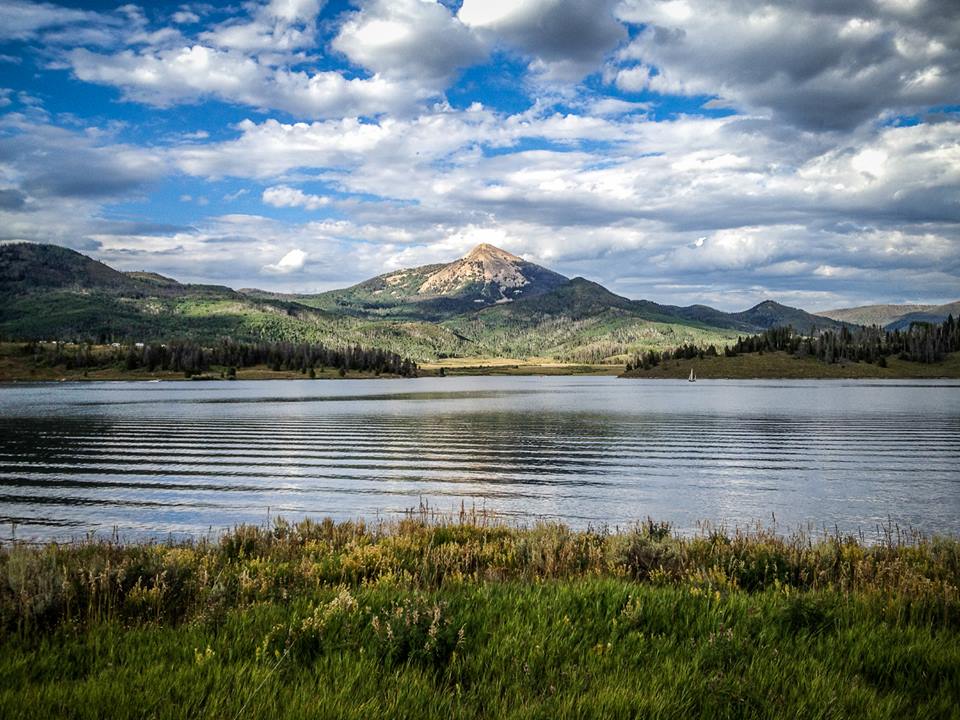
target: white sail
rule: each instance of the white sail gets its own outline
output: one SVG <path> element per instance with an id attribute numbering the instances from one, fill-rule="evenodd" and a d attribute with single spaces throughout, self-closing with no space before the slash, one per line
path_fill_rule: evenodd
<path id="1" fill-rule="evenodd" d="M 690 372 L 689 379 L 688 377 L 689 382 L 694 382 L 696 381 L 696 377 L 695 373 L 693 369 L 692 368 Z"/>

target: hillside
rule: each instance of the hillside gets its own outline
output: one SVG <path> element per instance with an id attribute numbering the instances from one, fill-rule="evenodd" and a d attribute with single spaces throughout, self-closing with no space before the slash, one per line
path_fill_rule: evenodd
<path id="1" fill-rule="evenodd" d="M 484 348 L 484 355 L 512 357 L 553 357 L 563 361 L 591 363 L 619 361 L 643 349 L 672 347 L 686 343 L 723 345 L 736 339 L 736 333 L 726 329 L 699 324 L 668 313 L 669 307 L 634 301 L 614 294 L 598 284 L 582 278 L 576 278 L 544 294 L 494 306 L 448 320 L 444 324 Z"/>
<path id="2" fill-rule="evenodd" d="M 130 294 L 145 291 L 145 285 L 139 279 L 115 270 L 106 265 L 74 251 L 59 246 L 17 243 L 0 245 L 0 297 L 6 298 L 48 289 L 75 290 L 97 289 L 108 292 Z"/>
<path id="3" fill-rule="evenodd" d="M 960 317 L 960 301 L 955 302 L 929 308 L 923 311 L 907 313 L 887 325 L 885 328 L 891 330 L 908 328 L 911 324 L 916 322 L 929 323 L 938 323 L 942 322 L 952 315 L 955 318 Z"/>
<path id="4" fill-rule="evenodd" d="M 769 301 L 739 313 L 727 313 L 702 305 L 682 307 L 624 298 L 585 278 L 569 278 L 489 245 L 479 245 L 460 260 L 389 272 L 345 289 L 314 295 L 289 295 L 256 290 L 237 291 L 222 286 L 185 284 L 147 270 L 124 273 L 67 248 L 21 243 L 0 246 L 0 336 L 20 340 L 70 340 L 100 342 L 150 342 L 181 338 L 206 342 L 225 336 L 244 341 L 320 342 L 329 345 L 359 344 L 391 351 L 420 362 L 453 357 L 552 358 L 567 362 L 589 363 L 618 362 L 641 351 L 689 344 L 721 347 L 744 335 L 788 324 L 801 331 L 835 329 L 842 323 Z"/>
<path id="5" fill-rule="evenodd" d="M 846 322 L 869 326 L 875 325 L 891 330 L 908 328 L 911 322 L 942 322 L 951 314 L 955 317 L 960 316 L 960 301 L 941 305 L 910 304 L 898 305 L 872 305 L 821 311 L 818 315 Z"/>
<path id="6" fill-rule="evenodd" d="M 837 320 L 862 325 L 884 327 L 907 314 L 927 311 L 935 307 L 934 305 L 910 304 L 901 305 L 887 304 L 881 304 L 819 311 L 814 314 Z"/>
<path id="7" fill-rule="evenodd" d="M 812 314 L 802 310 L 782 305 L 773 301 L 767 300 L 745 311 L 733 314 L 733 317 L 753 327 L 763 330 L 775 327 L 790 326 L 800 332 L 806 333 L 810 331 L 838 330 L 845 324 L 839 321 Z"/>
<path id="8" fill-rule="evenodd" d="M 361 344 L 404 354 L 418 360 L 466 351 L 464 342 L 447 329 L 427 323 L 376 323 L 327 312 L 284 299 L 252 297 L 222 286 L 181 284 L 175 280 L 150 272 L 121 273 L 78 252 L 57 246 L 21 243 L 0 245 L 0 337 L 25 340 L 75 340 L 95 342 L 161 342 L 176 338 L 210 341 L 223 336 L 245 341 L 280 340 L 323 343 L 328 345 Z"/>

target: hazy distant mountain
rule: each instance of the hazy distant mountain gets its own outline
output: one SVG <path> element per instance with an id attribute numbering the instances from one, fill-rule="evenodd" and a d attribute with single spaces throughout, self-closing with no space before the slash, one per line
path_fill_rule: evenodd
<path id="1" fill-rule="evenodd" d="M 891 305 L 875 305 L 820 311 L 818 315 L 856 324 L 870 326 L 877 325 L 890 330 L 908 328 L 911 322 L 943 322 L 951 313 L 956 317 L 960 316 L 960 301 L 938 306 L 915 304 Z"/>
<path id="2" fill-rule="evenodd" d="M 960 301 L 932 307 L 924 311 L 908 313 L 887 324 L 886 328 L 890 330 L 909 328 L 910 324 L 915 322 L 940 323 L 947 319 L 951 315 L 955 318 L 960 317 Z"/>
<path id="3" fill-rule="evenodd" d="M 924 312 L 937 306 L 932 305 L 906 304 L 902 305 L 883 304 L 818 311 L 817 315 L 855 324 L 869 326 L 877 325 L 883 327 L 910 313 Z"/>
<path id="4" fill-rule="evenodd" d="M 626 357 L 642 349 L 667 349 L 686 343 L 722 346 L 741 336 L 788 323 L 801 332 L 841 327 L 838 321 L 768 301 L 740 313 L 727 313 L 702 305 L 681 307 L 622 297 L 585 278 L 568 278 L 487 244 L 479 245 L 460 260 L 391 272 L 342 290 L 313 295 L 287 295 L 255 290 L 236 291 L 222 286 L 184 284 L 149 271 L 122 273 L 74 251 L 51 245 L 16 244 L 0 246 L 0 335 L 24 339 L 157 340 L 187 337 L 207 342 L 225 336 L 246 340 L 316 341 L 331 344 L 359 344 L 386 349 L 421 361 L 446 356 L 550 357 L 593 362 Z"/>

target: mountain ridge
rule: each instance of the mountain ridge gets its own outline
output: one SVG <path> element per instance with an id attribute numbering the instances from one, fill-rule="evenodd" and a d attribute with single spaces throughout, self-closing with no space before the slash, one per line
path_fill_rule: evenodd
<path id="1" fill-rule="evenodd" d="M 177 337 L 212 340 L 217 337 L 366 344 L 422 360 L 455 356 L 548 357 L 578 361 L 613 362 L 643 349 L 675 347 L 682 344 L 721 345 L 779 324 L 791 324 L 800 331 L 842 328 L 842 323 L 767 300 L 739 313 L 727 313 L 704 305 L 676 306 L 623 297 L 584 277 L 570 278 L 485 243 L 458 260 L 392 271 L 343 289 L 312 295 L 287 294 L 212 285 L 188 285 L 147 270 L 123 273 L 78 252 L 57 246 L 21 243 L 0 245 L 0 297 L 6 300 L 0 310 L 0 334 L 27 339 L 78 338 L 161 340 Z"/>
<path id="2" fill-rule="evenodd" d="M 914 322 L 927 322 L 936 323 L 943 322 L 951 314 L 955 317 L 960 316 L 960 300 L 939 305 L 931 304 L 879 304 L 820 311 L 815 313 L 822 316 L 866 326 L 878 326 L 888 330 L 904 329 Z"/>

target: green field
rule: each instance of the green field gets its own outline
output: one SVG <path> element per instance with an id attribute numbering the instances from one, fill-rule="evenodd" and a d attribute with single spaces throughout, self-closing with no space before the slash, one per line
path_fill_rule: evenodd
<path id="1" fill-rule="evenodd" d="M 0 716 L 7 718 L 491 718 L 900 718 L 952 718 L 960 706 L 960 541 L 890 534 L 871 547 L 851 538 L 782 538 L 766 532 L 677 538 L 653 522 L 625 532 L 573 531 L 554 524 L 520 529 L 464 517 L 451 525 L 418 518 L 387 526 L 324 523 L 238 529 L 220 539 L 192 544 L 127 545 L 103 541 L 35 547 L 8 544 L 0 549 Z"/>

